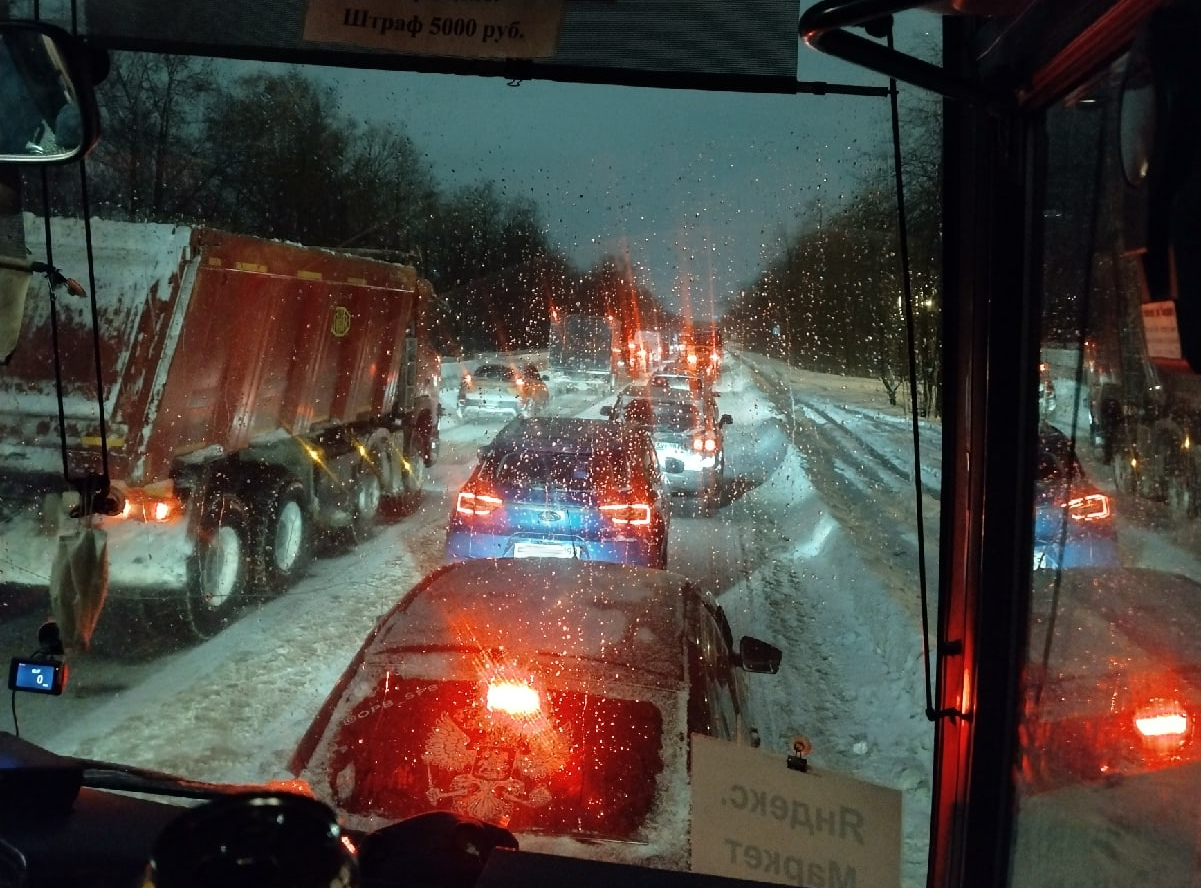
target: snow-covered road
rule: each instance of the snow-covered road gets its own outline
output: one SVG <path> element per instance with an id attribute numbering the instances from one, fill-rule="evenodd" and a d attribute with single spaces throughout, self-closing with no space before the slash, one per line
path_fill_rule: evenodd
<path id="1" fill-rule="evenodd" d="M 924 716 L 911 426 L 901 410 L 888 407 L 879 382 L 797 373 L 764 360 L 730 361 L 719 387 L 721 410 L 735 419 L 727 434 L 727 489 L 717 516 L 705 519 L 686 507 L 673 516 L 668 568 L 692 577 L 720 597 L 737 634 L 754 634 L 778 644 L 786 653 L 780 676 L 748 675 L 764 748 L 787 754 L 797 733 L 813 740 L 812 764 L 904 791 L 904 885 L 925 883 L 933 731 Z M 376 619 L 423 575 L 441 563 L 450 498 L 469 472 L 476 450 L 504 421 L 487 417 L 449 422 L 431 485 L 418 513 L 380 528 L 374 537 L 350 553 L 315 561 L 307 577 L 279 598 L 263 602 L 215 638 L 177 651 L 132 657 L 114 647 L 115 631 L 95 652 L 72 657 L 69 691 L 60 699 L 22 697 L 18 710 L 22 736 L 59 752 L 134 763 L 217 781 L 284 779 L 286 761 L 297 738 Z M 938 427 L 923 422 L 922 508 L 928 535 L 937 535 Z M 555 410 L 599 417 L 599 403 L 577 395 L 556 399 Z M 40 613 L 5 622 L 4 635 L 35 631 Z"/>

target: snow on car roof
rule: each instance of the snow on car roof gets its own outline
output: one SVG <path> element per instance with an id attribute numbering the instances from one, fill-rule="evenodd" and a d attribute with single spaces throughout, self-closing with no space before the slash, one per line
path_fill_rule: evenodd
<path id="1" fill-rule="evenodd" d="M 598 674 L 616 669 L 654 684 L 677 685 L 684 681 L 683 643 L 685 602 L 687 579 L 674 573 L 625 565 L 558 559 L 480 559 L 450 565 L 408 594 L 384 623 L 370 646 L 377 651 L 454 649 L 503 650 L 508 654 L 571 659 L 595 664 Z"/>
<path id="2" fill-rule="evenodd" d="M 592 447 L 595 442 L 608 442 L 615 445 L 620 439 L 621 431 L 606 419 L 581 418 L 553 416 L 527 417 L 513 419 L 498 431 L 492 442 L 492 447 L 528 446 L 534 442 L 560 449 L 574 449 L 582 444 Z"/>

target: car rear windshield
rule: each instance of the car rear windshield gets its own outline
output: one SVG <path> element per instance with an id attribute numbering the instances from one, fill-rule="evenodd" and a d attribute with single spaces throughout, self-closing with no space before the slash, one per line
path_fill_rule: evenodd
<path id="1" fill-rule="evenodd" d="M 475 373 L 476 379 L 483 379 L 512 380 L 515 374 L 514 370 L 509 367 L 488 365 L 479 367 Z"/>
<path id="2" fill-rule="evenodd" d="M 695 404 L 684 402 L 658 401 L 653 402 L 654 422 L 656 428 L 669 431 L 682 432 L 696 428 L 699 424 L 699 412 Z"/>
<path id="3" fill-rule="evenodd" d="M 400 678 L 388 673 L 371 694 L 343 718 L 324 747 L 332 752 L 328 761 L 312 763 L 319 775 L 322 771 L 338 807 L 349 813 L 397 820 L 437 808 L 503 825 L 514 831 L 620 839 L 635 839 L 653 806 L 663 770 L 663 717 L 656 705 L 643 700 L 612 699 L 580 691 L 547 691 L 537 713 L 512 716 L 489 708 L 479 682 Z"/>
<path id="4" fill-rule="evenodd" d="M 494 455 L 491 471 L 492 483 L 499 488 L 514 490 L 552 489 L 585 492 L 621 488 L 627 485 L 624 459 L 616 451 L 600 450 L 571 451 L 551 450 L 516 449 Z"/>

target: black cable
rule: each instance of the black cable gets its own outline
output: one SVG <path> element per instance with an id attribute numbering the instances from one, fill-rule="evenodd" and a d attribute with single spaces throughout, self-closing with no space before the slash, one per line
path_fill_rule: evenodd
<path id="1" fill-rule="evenodd" d="M 1099 231 L 1102 220 L 1101 206 L 1105 180 L 1104 160 L 1105 156 L 1105 141 L 1111 125 L 1110 118 L 1112 103 L 1106 101 L 1102 108 L 1093 163 L 1093 191 L 1090 215 L 1089 250 L 1085 251 L 1083 262 L 1083 277 L 1076 321 L 1079 336 L 1083 341 L 1085 327 L 1091 311 L 1094 288 L 1094 267 L 1092 257 L 1098 255 Z M 1058 561 L 1052 586 L 1040 665 L 1033 690 L 1034 705 L 1039 706 L 1045 687 L 1059 613 L 1064 571 L 1062 562 L 1067 543 L 1068 527 L 1072 519 L 1065 506 L 1057 542 Z M 1065 504 L 1072 499 L 1073 486 L 1077 480 L 1075 453 L 1084 370 L 1084 344 L 1082 340 L 1077 355 L 1074 376 L 1075 389 L 1072 408 L 1069 438 L 1071 448 Z M 1119 280 L 1112 289 L 1117 295 L 1123 285 Z"/>
<path id="2" fill-rule="evenodd" d="M 59 428 L 63 473 L 64 479 L 69 486 L 71 482 L 69 467 L 60 347 L 57 308 L 57 302 L 50 217 L 50 190 L 46 167 L 41 167 L 43 214 L 45 234 L 47 274 L 49 283 L 48 287 L 50 299 L 49 309 Z"/>
<path id="3" fill-rule="evenodd" d="M 926 538 L 922 502 L 923 496 L 916 351 L 916 329 L 912 287 L 900 140 L 898 85 L 896 78 L 889 78 L 889 92 L 898 224 L 899 255 L 901 266 L 903 296 L 902 303 L 906 328 L 911 420 L 913 438 L 916 534 L 918 551 L 918 569 L 922 636 L 921 640 L 927 718 L 932 721 L 944 714 L 934 710 L 932 670 L 930 660 L 929 632 L 930 628 L 928 582 L 926 564 Z M 890 20 L 887 35 L 887 44 L 890 51 L 894 51 L 894 31 Z"/>
<path id="4" fill-rule="evenodd" d="M 109 456 L 106 425 L 104 388 L 101 361 L 101 341 L 100 337 L 98 307 L 96 293 L 97 289 L 94 268 L 94 256 L 88 187 L 87 164 L 86 158 L 80 161 L 80 188 L 89 280 L 89 291 L 93 339 L 94 367 L 97 395 L 101 452 L 102 478 L 103 491 L 107 493 L 109 482 Z"/>
<path id="5" fill-rule="evenodd" d="M 17 693 L 15 689 L 13 689 L 11 695 L 11 707 L 14 729 L 14 736 L 19 737 L 20 736 L 16 705 Z"/>

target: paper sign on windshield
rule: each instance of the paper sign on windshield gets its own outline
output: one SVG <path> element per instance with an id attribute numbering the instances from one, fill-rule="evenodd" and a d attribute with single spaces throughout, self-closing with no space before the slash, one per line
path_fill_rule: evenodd
<path id="1" fill-rule="evenodd" d="M 854 886 L 858 888 L 896 888 L 900 883 L 901 825 L 901 792 L 817 769 L 804 772 L 787 769 L 786 757 L 695 734 L 692 739 L 692 871 L 748 880 L 807 886 Z"/>
<path id="2" fill-rule="evenodd" d="M 369 0 L 360 4 L 349 0 L 310 0 L 306 13 L 303 38 L 307 41 L 333 43 L 380 49 L 401 53 L 469 58 L 505 58 L 528 59 L 549 57 L 555 53 L 563 16 L 563 0 Z"/>

